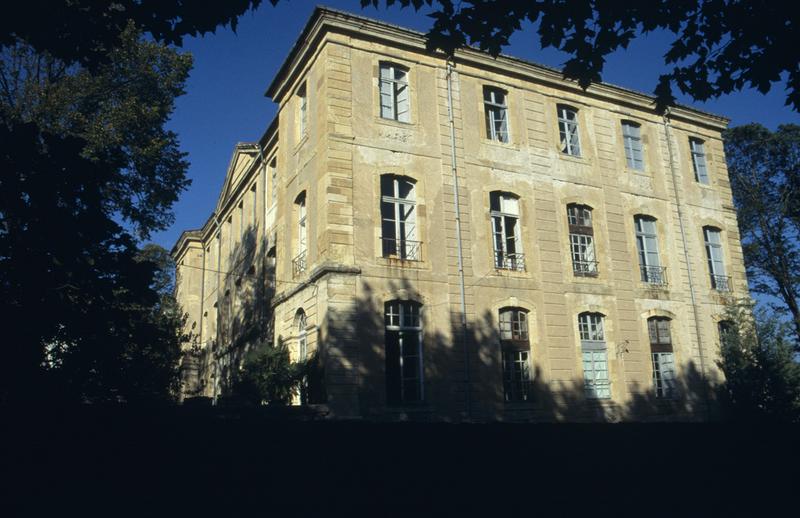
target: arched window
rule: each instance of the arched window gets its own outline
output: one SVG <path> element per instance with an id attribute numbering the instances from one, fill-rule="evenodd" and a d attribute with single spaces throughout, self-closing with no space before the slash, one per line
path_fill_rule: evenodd
<path id="1" fill-rule="evenodd" d="M 592 208 L 586 205 L 574 204 L 569 204 L 567 207 L 567 214 L 569 227 L 570 247 L 574 274 L 582 276 L 597 276 L 598 270 L 593 239 Z"/>
<path id="2" fill-rule="evenodd" d="M 605 399 L 610 398 L 610 382 L 608 372 L 607 352 L 604 331 L 604 317 L 601 313 L 583 312 L 578 317 L 578 324 L 581 343 L 584 378 L 584 386 L 586 397 L 590 398 Z"/>
<path id="3" fill-rule="evenodd" d="M 392 404 L 400 404 L 410 402 L 422 401 L 424 397 L 422 343 L 422 326 L 420 318 L 421 305 L 412 301 L 400 301 L 396 300 L 385 303 L 385 325 L 386 369 L 387 403 Z"/>
<path id="4" fill-rule="evenodd" d="M 665 268 L 660 265 L 660 261 L 658 245 L 658 239 L 656 231 L 656 219 L 652 217 L 644 215 L 638 215 L 634 217 L 635 232 L 637 248 L 639 258 L 641 278 L 642 282 L 655 285 L 665 285 L 666 281 Z"/>
<path id="5" fill-rule="evenodd" d="M 492 222 L 493 243 L 495 260 L 495 268 L 524 271 L 524 256 L 522 252 L 521 229 L 519 223 L 519 199 L 516 195 L 505 192 L 495 191 L 490 194 L 490 214 Z"/>
<path id="6" fill-rule="evenodd" d="M 306 195 L 303 191 L 296 199 L 295 203 L 297 218 L 297 252 L 293 261 L 293 275 L 296 276 L 306 271 L 307 261 L 307 223 L 306 200 Z"/>
<path id="7" fill-rule="evenodd" d="M 704 184 L 709 184 L 709 179 L 706 161 L 706 155 L 704 147 L 704 141 L 697 138 L 690 137 L 689 140 L 693 168 L 695 176 L 697 182 Z"/>
<path id="8" fill-rule="evenodd" d="M 503 369 L 504 397 L 506 402 L 517 401 L 528 401 L 530 397 L 530 386 L 532 377 L 530 363 L 530 348 L 527 311 L 521 308 L 502 308 L 499 313 L 499 326 Z"/>
<path id="9" fill-rule="evenodd" d="M 388 62 L 381 62 L 379 66 L 380 72 L 379 82 L 380 104 L 380 114 L 381 118 L 396 120 L 400 122 L 410 122 L 410 106 L 408 77 L 408 69 L 404 67 Z"/>
<path id="10" fill-rule="evenodd" d="M 557 107 L 558 124 L 560 136 L 561 152 L 573 156 L 581 156 L 578 126 L 578 109 L 560 103 Z"/>
<path id="11" fill-rule="evenodd" d="M 420 243 L 417 238 L 416 203 L 415 183 L 413 179 L 402 176 L 386 174 L 381 176 L 381 205 L 383 257 L 397 258 L 405 260 L 420 260 Z"/>
<path id="12" fill-rule="evenodd" d="M 299 361 L 304 361 L 307 357 L 307 318 L 303 309 L 299 309 L 296 314 L 295 318 L 295 322 L 297 334 L 298 352 L 298 357 Z"/>
<path id="13" fill-rule="evenodd" d="M 721 230 L 714 227 L 707 226 L 703 228 L 705 246 L 712 289 L 722 292 L 731 291 L 730 278 L 726 276 L 721 237 Z"/>
<path id="14" fill-rule="evenodd" d="M 661 398 L 673 398 L 676 394 L 676 379 L 671 329 L 671 319 L 664 317 L 652 317 L 647 320 L 653 371 L 653 380 L 656 397 Z"/>
<path id="15" fill-rule="evenodd" d="M 640 124 L 626 120 L 621 122 L 622 126 L 623 139 L 627 164 L 629 168 L 641 171 L 644 170 L 643 155 L 643 148 L 640 130 Z"/>

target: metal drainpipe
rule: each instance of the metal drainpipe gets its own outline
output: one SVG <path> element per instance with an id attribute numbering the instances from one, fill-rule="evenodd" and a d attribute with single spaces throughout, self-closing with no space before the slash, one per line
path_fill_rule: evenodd
<path id="1" fill-rule="evenodd" d="M 456 156 L 456 147 L 452 92 L 452 72 L 454 66 L 450 57 L 446 63 L 448 113 L 450 130 L 451 152 L 451 168 L 453 181 L 456 230 L 458 265 L 460 292 L 461 320 L 462 327 L 465 368 L 466 400 L 467 419 L 471 419 L 472 415 L 471 400 L 471 385 L 469 364 L 468 333 L 466 311 L 465 286 L 463 262 L 463 255 L 461 233 L 461 218 L 459 198 L 459 191 Z"/>
<path id="2" fill-rule="evenodd" d="M 218 218 L 218 214 L 214 214 L 214 218 L 216 225 L 215 239 L 217 240 L 217 265 L 216 269 L 217 279 L 217 303 L 215 313 L 215 342 L 219 342 L 219 336 L 220 324 L 219 313 L 221 268 L 221 234 L 220 223 Z M 212 384 L 212 399 L 214 404 L 216 404 L 218 395 L 217 392 L 217 387 L 219 380 L 220 372 L 219 365 L 219 361 L 216 361 L 214 370 L 215 378 Z"/>
<path id="3" fill-rule="evenodd" d="M 697 338 L 698 352 L 702 385 L 702 392 L 706 410 L 706 419 L 710 421 L 711 415 L 710 403 L 709 399 L 701 334 L 700 319 L 695 292 L 691 262 L 688 249 L 685 229 L 683 219 L 683 215 L 682 206 L 676 172 L 676 164 L 670 128 L 669 115 L 670 111 L 668 108 L 663 117 L 669 155 L 670 170 L 673 187 L 675 194 L 679 226 L 687 269 L 689 289 L 695 323 L 695 330 Z"/>

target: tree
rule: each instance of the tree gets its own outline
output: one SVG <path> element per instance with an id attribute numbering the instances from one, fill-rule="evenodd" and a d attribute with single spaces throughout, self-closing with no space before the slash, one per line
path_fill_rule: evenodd
<path id="1" fill-rule="evenodd" d="M 700 102 L 752 86 L 764 94 L 784 75 L 788 80 L 786 104 L 800 110 L 800 47 L 798 43 L 797 6 L 766 0 L 661 0 L 645 2 L 621 2 L 610 0 L 533 1 L 529 0 L 467 1 L 439 0 L 385 0 L 387 6 L 397 3 L 417 9 L 438 4 L 438 8 L 430 14 L 435 22 L 427 34 L 429 49 L 439 48 L 448 53 L 469 43 L 496 56 L 524 22 L 538 23 L 538 39 L 542 48 L 552 47 L 571 55 L 562 68 L 565 78 L 576 80 L 583 89 L 601 80 L 606 56 L 630 43 L 636 37 L 658 29 L 669 30 L 676 36 L 663 60 L 670 71 L 661 75 L 654 90 L 659 110 L 675 103 L 673 86 Z M 381 0 L 361 0 L 361 6 L 381 5 Z"/>
<path id="2" fill-rule="evenodd" d="M 729 129 L 724 136 L 728 169 L 734 201 L 737 210 L 746 267 L 752 290 L 775 298 L 783 304 L 772 306 L 783 312 L 788 312 L 793 322 L 796 344 L 800 345 L 800 125 L 782 125 L 773 133 L 757 123 Z"/>
<path id="3" fill-rule="evenodd" d="M 257 405 L 264 403 L 271 405 L 286 405 L 290 403 L 293 396 L 297 394 L 298 389 L 306 374 L 306 364 L 290 362 L 288 347 L 280 340 L 274 348 L 271 344 L 261 344 L 253 348 L 246 356 L 241 369 L 234 374 L 233 389 L 233 394 L 242 398 L 247 401 Z"/>
<path id="4" fill-rule="evenodd" d="M 727 325 L 722 332 L 720 366 L 727 378 L 721 389 L 721 401 L 729 419 L 759 422 L 769 421 L 786 422 L 800 422 L 800 366 L 795 360 L 785 324 L 763 311 L 754 311 L 751 304 L 730 304 L 726 311 Z"/>

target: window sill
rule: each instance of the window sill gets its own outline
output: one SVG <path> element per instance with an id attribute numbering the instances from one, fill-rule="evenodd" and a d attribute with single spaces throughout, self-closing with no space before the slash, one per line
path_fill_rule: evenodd
<path id="1" fill-rule="evenodd" d="M 581 156 L 570 155 L 562 152 L 559 149 L 559 158 L 567 161 L 579 164 L 586 165 L 590 165 L 590 162 L 587 157 L 581 155 Z"/>
<path id="2" fill-rule="evenodd" d="M 493 140 L 485 137 L 481 142 L 486 145 L 496 147 L 501 149 L 508 150 L 520 151 L 520 147 L 516 143 L 512 142 L 504 143 L 497 140 Z"/>
<path id="3" fill-rule="evenodd" d="M 396 258 L 381 256 L 375 257 L 378 265 L 389 267 L 403 268 L 420 269 L 424 267 L 424 260 L 416 260 Z"/>
<path id="4" fill-rule="evenodd" d="M 376 116 L 374 119 L 374 123 L 391 127 L 406 129 L 412 129 L 416 128 L 417 124 L 416 122 L 405 122 L 387 118 Z"/>

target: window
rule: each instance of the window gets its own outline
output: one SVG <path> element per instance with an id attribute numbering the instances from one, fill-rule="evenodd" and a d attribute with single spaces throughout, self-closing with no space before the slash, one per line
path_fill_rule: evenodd
<path id="1" fill-rule="evenodd" d="M 417 239 L 415 185 L 413 179 L 394 175 L 381 175 L 381 201 L 382 241 L 383 257 L 387 257 L 418 261 L 420 257 L 420 243 Z"/>
<path id="2" fill-rule="evenodd" d="M 519 198 L 512 194 L 501 192 L 491 192 L 490 197 L 490 211 L 492 226 L 495 268 L 524 271 L 524 256 L 521 252 L 522 248 L 520 236 L 519 217 Z"/>
<path id="3" fill-rule="evenodd" d="M 720 320 L 717 325 L 718 329 L 719 341 L 721 347 L 730 347 L 736 345 L 736 337 L 737 331 L 734 323 L 728 320 Z"/>
<path id="4" fill-rule="evenodd" d="M 499 318 L 504 390 L 504 398 L 506 402 L 517 401 L 528 401 L 531 395 L 530 386 L 531 379 L 530 358 L 530 350 L 527 319 L 527 312 L 519 308 L 505 308 L 500 310 Z"/>
<path id="5" fill-rule="evenodd" d="M 627 164 L 629 168 L 641 171 L 644 171 L 643 152 L 643 147 L 640 132 L 640 124 L 630 121 L 622 121 L 622 131 Z"/>
<path id="6" fill-rule="evenodd" d="M 654 388 L 656 397 L 661 398 L 673 398 L 676 394 L 676 381 L 674 359 L 670 327 L 671 319 L 663 317 L 652 317 L 647 320 L 649 337 L 651 349 Z"/>
<path id="7" fill-rule="evenodd" d="M 257 181 L 253 183 L 250 189 L 251 195 L 251 227 L 255 228 L 257 224 L 257 202 L 258 198 L 257 193 Z"/>
<path id="8" fill-rule="evenodd" d="M 725 275 L 725 271 L 721 239 L 721 230 L 711 227 L 704 227 L 703 230 L 709 270 L 712 288 L 718 291 L 727 292 L 731 290 L 729 277 Z"/>
<path id="9" fill-rule="evenodd" d="M 379 86 L 380 98 L 380 114 L 382 118 L 395 120 L 401 122 L 410 122 L 410 105 L 408 79 L 408 69 L 389 63 L 382 62 L 379 67 L 380 69 Z"/>
<path id="10" fill-rule="evenodd" d="M 297 312 L 295 319 L 297 328 L 298 344 L 298 357 L 299 361 L 304 361 L 307 357 L 307 318 L 305 313 L 301 308 Z"/>
<path id="11" fill-rule="evenodd" d="M 277 161 L 274 157 L 270 164 L 270 173 L 271 195 L 271 206 L 275 205 L 277 201 Z"/>
<path id="12" fill-rule="evenodd" d="M 578 128 L 578 121 L 577 110 L 567 105 L 557 105 L 558 124 L 560 136 L 561 152 L 573 156 L 581 156 Z"/>
<path id="13" fill-rule="evenodd" d="M 634 219 L 637 249 L 640 266 L 640 277 L 642 282 L 655 285 L 665 285 L 666 281 L 665 268 L 660 265 L 658 246 L 658 241 L 656 231 L 656 220 L 652 217 L 641 215 L 636 215 Z"/>
<path id="14" fill-rule="evenodd" d="M 305 191 L 298 196 L 295 203 L 296 207 L 298 229 L 297 242 L 297 253 L 293 261 L 293 275 L 298 275 L 305 272 L 307 263 L 306 259 L 307 245 L 307 223 L 306 200 Z"/>
<path id="15" fill-rule="evenodd" d="M 506 99 L 507 95 L 505 91 L 494 87 L 484 86 L 483 89 L 487 137 L 491 140 L 507 143 L 509 142 Z"/>
<path id="16" fill-rule="evenodd" d="M 306 85 L 304 82 L 297 91 L 298 102 L 299 100 L 298 108 L 299 110 L 298 119 L 299 137 L 301 138 L 307 134 L 307 94 Z"/>
<path id="17" fill-rule="evenodd" d="M 567 208 L 571 254 L 574 274 L 584 276 L 596 276 L 598 272 L 593 241 L 592 210 L 589 206 L 574 204 L 569 204 Z"/>
<path id="18" fill-rule="evenodd" d="M 701 139 L 691 138 L 689 140 L 691 150 L 692 162 L 696 181 L 703 184 L 709 184 L 709 180 L 704 147 L 704 143 Z"/>
<path id="19" fill-rule="evenodd" d="M 584 378 L 584 387 L 586 396 L 590 398 L 605 399 L 610 398 L 610 383 L 608 373 L 608 367 L 606 345 L 604 337 L 604 318 L 602 314 L 585 312 L 578 316 L 579 332 L 581 343 Z"/>
<path id="20" fill-rule="evenodd" d="M 387 400 L 389 404 L 396 404 L 422 401 L 424 397 L 423 389 L 422 330 L 420 315 L 421 304 L 410 301 L 393 301 L 385 303 L 385 333 Z"/>

